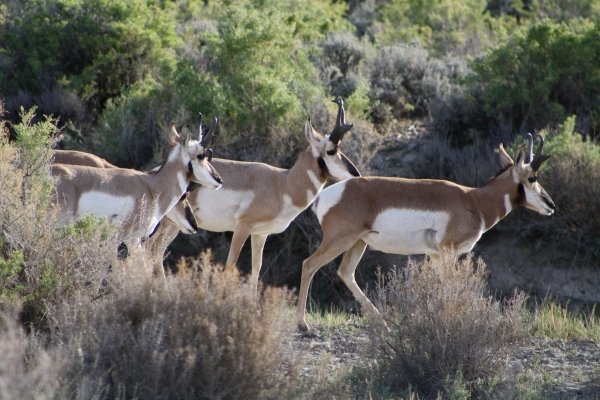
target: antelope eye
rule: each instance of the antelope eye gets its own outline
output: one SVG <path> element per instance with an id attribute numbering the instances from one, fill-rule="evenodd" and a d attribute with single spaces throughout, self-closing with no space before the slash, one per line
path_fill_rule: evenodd
<path id="1" fill-rule="evenodd" d="M 332 156 L 336 154 L 337 150 L 338 149 L 332 149 L 334 150 L 330 150 L 326 151 L 327 155 L 328 155 Z"/>
<path id="2" fill-rule="evenodd" d="M 533 177 L 529 177 L 528 180 L 529 182 L 534 183 L 537 181 L 537 177 L 535 176 L 531 176 Z"/>
<path id="3" fill-rule="evenodd" d="M 205 158 L 205 154 L 203 153 L 198 155 L 197 154 L 197 159 L 202 160 Z"/>

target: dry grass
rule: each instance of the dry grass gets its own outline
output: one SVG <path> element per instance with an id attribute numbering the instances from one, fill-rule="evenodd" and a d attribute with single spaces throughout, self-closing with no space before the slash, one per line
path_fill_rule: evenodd
<path id="1" fill-rule="evenodd" d="M 505 359 L 511 347 L 527 334 L 524 318 L 524 295 L 518 294 L 509 302 L 502 304 L 485 294 L 486 266 L 480 261 L 474 262 L 469 256 L 456 263 L 454 254 L 447 254 L 438 262 L 427 261 L 422 263 L 410 261 L 405 270 L 391 272 L 386 278 L 386 284 L 378 289 L 378 303 L 386 326 L 376 323 L 371 325 L 373 342 L 377 356 L 377 368 L 387 386 L 395 390 L 406 390 L 411 386 L 427 398 L 435 397 L 441 393 L 444 397 L 463 390 L 472 393 L 502 377 Z"/>
<path id="2" fill-rule="evenodd" d="M 62 358 L 55 352 L 45 350 L 38 337 L 32 334 L 28 335 L 16 322 L 17 307 L 13 304 L 9 306 L 4 303 L 3 308 L 11 308 L 5 313 L 0 313 L 0 367 L 0 399 L 46 400 L 55 398 L 59 382 L 59 377 L 62 371 Z"/>
<path id="3" fill-rule="evenodd" d="M 289 316 L 290 296 L 285 290 L 266 288 L 258 295 L 253 285 L 247 285 L 235 270 L 225 270 L 211 265 L 206 261 L 179 265 L 180 274 L 167 277 L 168 292 L 161 279 L 157 279 L 145 268 L 141 268 L 134 259 L 113 270 L 111 277 L 111 292 L 95 302 L 82 295 L 78 301 L 62 304 L 51 312 L 54 329 L 53 338 L 68 354 L 69 372 L 62 395 L 67 398 L 158 398 L 181 399 L 260 399 L 303 398 L 308 394 L 330 390 L 322 385 L 300 379 L 300 369 L 288 340 L 292 329 Z"/>

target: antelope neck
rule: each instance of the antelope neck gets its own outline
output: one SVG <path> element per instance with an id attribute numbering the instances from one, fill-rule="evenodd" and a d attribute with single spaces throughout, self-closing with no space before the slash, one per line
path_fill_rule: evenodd
<path id="1" fill-rule="evenodd" d="M 313 201 L 315 197 L 325 185 L 326 178 L 322 172 L 322 168 L 317 159 L 313 156 L 310 147 L 300 153 L 295 163 L 285 174 L 285 192 L 289 194 L 294 205 L 298 207 L 305 207 Z"/>
<path id="2" fill-rule="evenodd" d="M 476 204 L 485 226 L 485 230 L 489 229 L 502 219 L 513 209 L 519 205 L 519 197 L 520 195 L 517 184 L 515 184 L 509 172 L 503 172 L 495 178 L 482 187 L 475 189 L 471 192 L 475 200 Z"/>

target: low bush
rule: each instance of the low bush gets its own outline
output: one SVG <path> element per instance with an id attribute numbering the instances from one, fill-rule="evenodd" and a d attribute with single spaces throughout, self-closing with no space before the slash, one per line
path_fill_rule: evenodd
<path id="1" fill-rule="evenodd" d="M 569 117 L 561 124 L 554 128 L 548 128 L 539 132 L 546 138 L 544 153 L 552 155 L 546 166 L 540 170 L 541 182 L 558 207 L 551 219 L 541 221 L 530 215 L 525 226 L 530 228 L 521 233 L 545 238 L 546 242 L 550 241 L 571 252 L 574 258 L 582 262 L 596 265 L 600 259 L 600 216 L 597 210 L 597 202 L 591 200 L 600 198 L 600 146 L 592 141 L 583 140 L 584 136 L 576 131 L 576 117 Z"/>
<path id="2" fill-rule="evenodd" d="M 96 398 L 253 399 L 310 398 L 329 391 L 326 384 L 300 378 L 298 360 L 289 345 L 291 330 L 289 311 L 290 296 L 286 291 L 267 287 L 258 294 L 255 287 L 246 284 L 234 269 L 225 270 L 209 264 L 206 259 L 202 262 L 180 263 L 178 276 L 168 276 L 166 282 L 152 277 L 150 272 L 133 262 L 114 269 L 111 278 L 111 292 L 92 303 L 84 295 L 75 302 L 64 303 L 52 311 L 54 331 L 52 342 L 67 354 L 68 374 L 60 393 L 67 398 Z"/>
<path id="3" fill-rule="evenodd" d="M 372 343 L 375 350 L 376 369 L 375 376 L 380 376 L 385 385 L 397 391 L 402 391 L 412 388 L 427 398 L 434 398 L 440 394 L 445 398 L 458 391 L 465 391 L 473 395 L 491 385 L 503 376 L 504 363 L 511 347 L 526 335 L 526 329 L 524 308 L 525 296 L 519 293 L 506 303 L 499 302 L 486 294 L 486 268 L 482 261 L 474 262 L 470 256 L 456 262 L 455 254 L 445 253 L 439 261 L 409 262 L 404 270 L 391 272 L 379 288 L 377 304 L 383 318 L 370 324 Z"/>
<path id="4" fill-rule="evenodd" d="M 98 224 L 94 221 L 83 221 L 87 228 L 77 225 L 72 229 L 56 230 L 56 213 L 52 206 L 52 201 L 54 182 L 49 173 L 50 146 L 55 142 L 57 130 L 54 120 L 49 119 L 33 124 L 34 110 L 21 113 L 22 122 L 13 126 L 17 138 L 12 144 L 7 141 L 8 134 L 3 125 L 0 134 L 0 232 L 0 259 L 1 275 L 0 299 L 19 297 L 23 303 L 21 321 L 30 327 L 40 330 L 47 328 L 47 307 L 65 299 L 77 290 L 96 291 L 103 275 L 115 257 L 118 244 L 113 231 L 104 224 Z"/>
<path id="5" fill-rule="evenodd" d="M 27 334 L 17 322 L 17 305 L 11 303 L 10 307 L 5 304 L 4 311 L 0 311 L 0 356 L 0 399 L 48 400 L 55 399 L 58 392 L 59 382 L 63 370 L 62 355 L 57 351 L 45 349 L 41 337 L 33 334 Z"/>

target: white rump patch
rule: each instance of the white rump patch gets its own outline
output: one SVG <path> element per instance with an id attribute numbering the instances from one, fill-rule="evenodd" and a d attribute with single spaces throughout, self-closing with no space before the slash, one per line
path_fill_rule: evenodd
<path id="1" fill-rule="evenodd" d="M 323 218 L 332 207 L 339 203 L 342 197 L 347 181 L 342 181 L 328 187 L 320 192 L 317 197 L 315 201 L 315 206 L 312 208 L 317 217 L 320 223 L 322 223 Z"/>
<path id="2" fill-rule="evenodd" d="M 395 254 L 434 254 L 438 251 L 437 246 L 443 239 L 445 235 L 450 216 L 447 212 L 409 209 L 402 209 L 392 208 L 378 214 L 372 226 L 372 232 L 364 236 L 363 240 L 374 249 Z"/>

